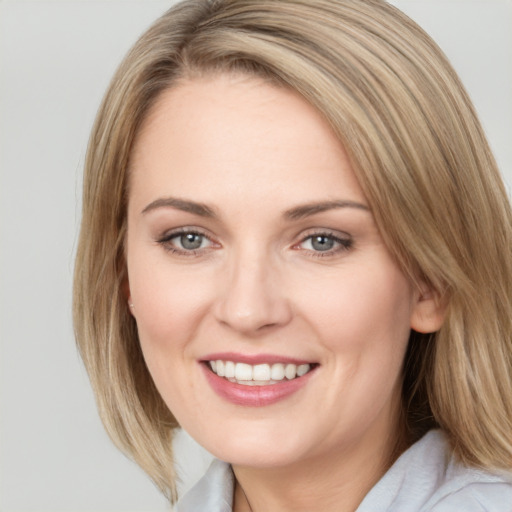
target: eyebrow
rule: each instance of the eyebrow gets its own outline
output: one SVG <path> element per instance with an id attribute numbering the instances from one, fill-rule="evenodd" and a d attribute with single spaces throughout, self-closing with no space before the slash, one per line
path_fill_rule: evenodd
<path id="1" fill-rule="evenodd" d="M 156 209 L 166 207 L 170 207 L 206 218 L 216 218 L 218 217 L 213 208 L 205 204 L 177 198 L 170 197 L 160 198 L 150 203 L 142 211 L 142 215 Z"/>
<path id="2" fill-rule="evenodd" d="M 343 208 L 354 208 L 369 212 L 370 210 L 368 206 L 358 202 L 347 200 L 332 200 L 334 201 L 316 202 L 298 206 L 285 211 L 284 217 L 289 220 L 298 220 L 329 210 Z"/>
<path id="3" fill-rule="evenodd" d="M 354 208 L 369 212 L 371 210 L 365 205 L 358 202 L 347 200 L 332 200 L 334 201 L 314 202 L 294 207 L 285 211 L 283 217 L 287 220 L 299 220 L 329 210 L 343 208 Z M 202 217 L 215 219 L 219 217 L 214 208 L 204 203 L 197 202 L 173 197 L 166 197 L 157 199 L 149 204 L 142 210 L 142 215 L 156 209 L 169 207 L 197 215 Z"/>

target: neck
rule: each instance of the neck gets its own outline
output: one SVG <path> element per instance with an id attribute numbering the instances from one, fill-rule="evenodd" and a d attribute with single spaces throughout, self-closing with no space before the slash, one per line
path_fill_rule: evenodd
<path id="1" fill-rule="evenodd" d="M 236 482 L 233 512 L 303 512 L 320 509 L 324 512 L 354 512 L 366 495 L 384 474 L 405 447 L 397 448 L 397 429 L 393 429 L 394 436 L 380 436 L 370 432 L 356 443 L 304 460 L 284 467 L 264 468 L 255 468 L 239 466 L 233 466 Z"/>

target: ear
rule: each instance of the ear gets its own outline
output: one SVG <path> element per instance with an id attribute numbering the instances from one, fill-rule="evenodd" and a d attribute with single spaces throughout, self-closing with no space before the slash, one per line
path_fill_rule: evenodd
<path id="1" fill-rule="evenodd" d="M 121 287 L 123 294 L 126 299 L 129 311 L 131 315 L 135 317 L 134 309 L 134 305 L 131 296 L 130 288 L 128 279 L 126 276 L 122 283 Z"/>
<path id="2" fill-rule="evenodd" d="M 422 283 L 417 293 L 413 310 L 411 314 L 411 328 L 415 331 L 421 333 L 430 333 L 438 331 L 441 327 L 445 317 L 447 306 L 447 300 L 442 294 L 423 283 Z"/>

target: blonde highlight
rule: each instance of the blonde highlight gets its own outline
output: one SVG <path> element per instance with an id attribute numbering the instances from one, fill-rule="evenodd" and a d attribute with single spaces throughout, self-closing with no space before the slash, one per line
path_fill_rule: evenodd
<path id="1" fill-rule="evenodd" d="M 402 269 L 418 286 L 426 283 L 448 305 L 445 323 L 437 334 L 412 333 L 404 368 L 403 405 L 408 443 L 438 425 L 448 434 L 455 454 L 466 464 L 492 469 L 512 468 L 512 261 L 510 257 L 512 222 L 510 205 L 495 162 L 468 95 L 441 50 L 412 20 L 381 0 L 217 0 L 187 0 L 170 9 L 139 40 L 122 63 L 107 92 L 93 128 L 85 166 L 82 222 L 75 269 L 74 319 L 77 342 L 94 389 L 103 423 L 118 446 L 140 464 L 172 502 L 176 497 L 171 438 L 177 422 L 160 398 L 143 360 L 134 319 L 128 311 L 123 286 L 126 280 L 124 245 L 131 148 L 142 123 L 161 92 L 182 80 L 209 73 L 247 73 L 295 90 L 326 117 L 346 149 L 387 246 Z"/>

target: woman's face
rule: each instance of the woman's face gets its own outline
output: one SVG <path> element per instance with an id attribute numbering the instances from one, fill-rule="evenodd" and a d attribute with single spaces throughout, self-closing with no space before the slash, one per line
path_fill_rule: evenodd
<path id="1" fill-rule="evenodd" d="M 258 467 L 281 466 L 343 453 L 378 440 L 387 442 L 397 426 L 401 367 L 411 326 L 421 329 L 421 298 L 393 261 L 374 223 L 371 210 L 339 142 L 324 119 L 297 94 L 253 78 L 217 75 L 185 82 L 162 94 L 142 127 L 133 152 L 128 214 L 127 257 L 130 296 L 144 356 L 159 392 L 182 426 L 213 454 L 232 463 Z"/>

